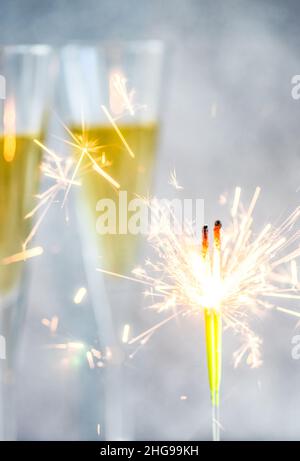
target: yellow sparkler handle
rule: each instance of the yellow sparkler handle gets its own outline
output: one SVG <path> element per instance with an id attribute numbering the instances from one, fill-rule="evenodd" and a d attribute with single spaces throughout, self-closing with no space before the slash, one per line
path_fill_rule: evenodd
<path id="1" fill-rule="evenodd" d="M 204 311 L 204 317 L 206 337 L 207 362 L 209 383 L 212 405 L 214 407 L 219 407 L 219 395 L 221 379 L 222 357 L 222 320 L 221 313 L 219 310 L 211 308 L 206 308 Z M 208 237 L 208 227 L 204 225 L 202 232 L 202 256 L 207 265 L 207 270 L 211 270 L 212 270 L 215 281 L 218 282 L 221 276 L 221 238 L 220 234 L 221 226 L 221 221 L 216 221 L 214 228 L 214 243 L 213 264 L 213 268 L 211 269 L 209 263 L 209 255 L 208 250 L 209 246 Z"/>
<path id="2" fill-rule="evenodd" d="M 204 314 L 206 337 L 207 362 L 209 383 L 212 405 L 215 406 L 219 406 L 219 395 L 221 379 L 222 357 L 222 321 L 221 314 L 212 309 L 205 309 Z"/>

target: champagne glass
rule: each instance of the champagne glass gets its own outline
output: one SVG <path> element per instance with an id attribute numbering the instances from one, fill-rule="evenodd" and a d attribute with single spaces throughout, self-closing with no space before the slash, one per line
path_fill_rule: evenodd
<path id="1" fill-rule="evenodd" d="M 22 296 L 24 289 L 24 264 L 21 259 L 26 259 L 26 250 L 24 243 L 31 230 L 31 220 L 25 217 L 35 206 L 35 196 L 38 191 L 40 164 L 42 153 L 40 147 L 34 143 L 34 137 L 42 141 L 45 135 L 51 92 L 55 71 L 54 55 L 51 47 L 44 45 L 12 46 L 0 47 L 0 74 L 4 87 L 3 98 L 0 102 L 1 119 L 0 126 L 0 330 L 2 349 L 2 356 L 0 362 L 0 440 L 15 439 L 15 422 L 13 404 L 13 386 L 15 362 L 15 355 L 24 315 Z"/>
<path id="2" fill-rule="evenodd" d="M 164 45 L 158 41 L 144 41 L 140 42 L 102 43 L 97 45 L 71 44 L 62 50 L 62 65 L 69 108 L 67 122 L 73 136 L 72 142 L 81 146 L 73 150 L 77 162 L 81 185 L 78 195 L 78 214 L 88 283 L 102 344 L 113 350 L 110 365 L 105 371 L 106 376 L 104 385 L 105 410 L 103 418 L 104 436 L 107 440 L 132 438 L 134 429 L 130 414 L 129 394 L 126 390 L 130 385 L 126 376 L 126 370 L 122 364 L 125 356 L 122 341 L 122 330 L 125 324 L 134 320 L 139 309 L 136 293 L 126 283 L 105 278 L 105 283 L 95 268 L 100 267 L 111 272 L 128 273 L 137 262 L 140 248 L 140 235 L 131 235 L 127 228 L 120 231 L 119 214 L 126 211 L 119 201 L 121 192 L 126 193 L 128 202 L 138 196 L 147 196 L 151 191 L 160 124 L 161 85 L 164 66 Z M 114 203 L 118 217 L 115 232 L 102 233 L 97 226 L 100 199 L 108 199 Z M 100 174 L 98 167 L 108 174 L 111 180 Z M 82 146 L 87 146 L 87 155 L 82 155 Z"/>

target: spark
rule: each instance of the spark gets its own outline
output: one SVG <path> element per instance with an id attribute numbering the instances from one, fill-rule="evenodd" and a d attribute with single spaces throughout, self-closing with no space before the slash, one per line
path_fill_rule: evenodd
<path id="1" fill-rule="evenodd" d="M 107 361 L 111 360 L 113 355 L 112 352 L 111 348 L 107 346 L 105 349 L 105 356 L 106 360 L 109 360 Z"/>
<path id="2" fill-rule="evenodd" d="M 135 158 L 135 155 L 130 147 L 127 142 L 125 138 L 121 132 L 115 121 L 107 109 L 106 107 L 107 106 L 101 105 L 101 107 L 103 111 L 115 130 L 123 144 L 129 154 L 132 158 Z"/>
<path id="3" fill-rule="evenodd" d="M 49 325 L 50 331 L 53 334 L 57 331 L 59 320 L 57 316 L 53 316 L 50 322 L 50 327 Z"/>
<path id="4" fill-rule="evenodd" d="M 86 346 L 85 345 L 84 343 L 75 341 L 69 341 L 71 342 L 59 343 L 58 343 L 47 345 L 47 348 L 52 349 L 60 349 L 64 350 L 75 351 L 84 350 Z"/>
<path id="5" fill-rule="evenodd" d="M 45 153 L 43 161 L 41 165 L 41 171 L 45 177 L 49 178 L 54 182 L 42 193 L 37 195 L 38 203 L 25 217 L 25 219 L 31 219 L 38 211 L 42 210 L 40 215 L 37 220 L 23 244 L 23 248 L 25 249 L 29 243 L 35 236 L 43 221 L 51 206 L 56 200 L 60 192 L 66 190 L 69 184 L 78 186 L 81 184 L 76 181 L 70 180 L 69 176 L 73 163 L 70 158 L 64 159 L 60 157 L 52 150 L 37 139 L 33 140 Z"/>
<path id="6" fill-rule="evenodd" d="M 44 249 L 40 246 L 38 246 L 33 248 L 21 251 L 21 252 L 15 254 L 2 259 L 1 262 L 2 265 L 8 265 L 10 264 L 28 260 L 29 259 L 40 255 L 43 254 Z"/>
<path id="7" fill-rule="evenodd" d="M 124 344 L 128 343 L 129 340 L 130 326 L 129 324 L 125 324 L 123 330 L 122 341 Z"/>
<path id="8" fill-rule="evenodd" d="M 300 312 L 299 312 L 289 309 L 281 307 L 279 307 L 275 308 L 279 311 L 280 311 L 289 315 L 290 315 L 300 318 Z"/>
<path id="9" fill-rule="evenodd" d="M 57 330 L 59 322 L 59 320 L 57 316 L 53 316 L 50 320 L 46 318 L 43 318 L 41 321 L 42 324 L 46 327 L 48 327 L 51 333 L 51 334 L 55 334 Z"/>
<path id="10" fill-rule="evenodd" d="M 110 77 L 109 85 L 110 87 L 110 107 L 113 113 L 118 114 L 123 113 L 124 109 L 128 111 L 131 116 L 135 115 L 135 109 L 133 103 L 133 99 L 135 92 L 135 90 L 128 91 L 127 86 L 127 80 L 121 72 L 113 72 Z"/>
<path id="11" fill-rule="evenodd" d="M 177 190 L 182 190 L 183 188 L 183 186 L 179 185 L 177 178 L 176 172 L 174 168 L 173 172 L 171 172 L 170 177 L 169 184 L 175 188 Z"/>
<path id="12" fill-rule="evenodd" d="M 78 305 L 79 304 L 82 302 L 87 292 L 87 289 L 84 287 L 82 287 L 78 289 L 73 299 L 73 302 Z"/>
<path id="13" fill-rule="evenodd" d="M 61 331 L 58 333 L 59 320 L 57 316 L 54 316 L 50 319 L 44 317 L 41 321 L 42 325 L 48 328 L 51 334 L 61 337 L 65 338 L 65 341 L 60 341 L 43 346 L 47 349 L 59 351 L 64 354 L 61 362 L 65 367 L 73 364 L 79 363 L 78 361 L 86 360 L 90 369 L 102 368 L 106 366 L 108 362 L 112 359 L 112 353 L 110 348 L 106 347 L 103 352 L 99 350 L 92 345 L 85 342 L 74 339 L 73 336 L 66 332 L 62 333 Z"/>
<path id="14" fill-rule="evenodd" d="M 45 160 L 42 165 L 42 170 L 45 176 L 52 179 L 55 183 L 48 188 L 44 193 L 37 196 L 40 199 L 38 205 L 28 213 L 25 219 L 32 217 L 40 208 L 44 208 L 39 218 L 26 239 L 23 245 L 24 250 L 33 238 L 54 201 L 61 190 L 65 191 L 64 197 L 62 203 L 62 208 L 64 208 L 72 186 L 79 186 L 82 184 L 77 180 L 77 176 L 87 172 L 92 168 L 97 174 L 101 176 L 114 188 L 118 190 L 122 186 L 104 169 L 112 164 L 106 161 L 106 156 L 103 150 L 106 146 L 99 144 L 97 139 L 89 139 L 83 115 L 82 116 L 82 129 L 80 135 L 76 134 L 65 124 L 60 120 L 61 124 L 71 139 L 62 139 L 63 142 L 79 152 L 79 157 L 77 162 L 70 156 L 66 159 L 61 158 L 54 152 L 37 139 L 33 140 L 47 155 Z M 145 106 L 138 106 L 134 107 L 133 102 L 134 90 L 128 92 L 127 87 L 127 80 L 121 72 L 111 74 L 110 82 L 111 92 L 118 96 L 122 106 L 133 116 L 136 109 Z M 7 100 L 6 108 L 4 114 L 4 124 L 7 134 L 4 141 L 9 144 L 4 148 L 4 155 L 7 161 L 12 161 L 15 154 L 15 108 L 13 100 Z M 102 109 L 130 156 L 134 159 L 135 155 L 121 132 L 114 119 L 103 104 Z M 81 167 L 84 159 L 88 160 L 87 165 Z M 94 158 L 94 154 L 98 153 L 102 154 L 98 158 Z M 72 170 L 75 161 L 75 166 Z"/>
<path id="15" fill-rule="evenodd" d="M 49 327 L 50 325 L 50 320 L 46 318 L 43 318 L 41 321 L 41 322 L 44 326 Z"/>
<path id="16" fill-rule="evenodd" d="M 81 342 L 68 342 L 67 344 L 67 348 L 70 350 L 81 350 L 85 348 L 85 344 Z"/>
<path id="17" fill-rule="evenodd" d="M 95 368 L 95 365 L 93 355 L 91 352 L 92 351 L 87 351 L 86 356 L 88 363 L 90 368 L 93 369 Z"/>
<path id="18" fill-rule="evenodd" d="M 255 227 L 254 211 L 261 189 L 257 187 L 247 209 L 241 202 L 241 188 L 236 188 L 233 203 L 229 210 L 229 216 L 222 231 L 222 238 L 220 244 L 220 264 L 215 265 L 220 271 L 217 278 L 215 271 L 207 270 L 214 258 L 219 257 L 214 248 L 207 255 L 207 260 L 202 255 L 198 229 L 187 233 L 188 226 L 183 226 L 183 232 L 179 235 L 163 218 L 166 205 L 158 201 L 145 201 L 156 215 L 161 216 L 160 220 L 148 235 L 149 244 L 153 247 L 156 256 L 146 262 L 142 270 L 133 271 L 132 277 L 124 275 L 126 279 L 135 280 L 146 285 L 153 301 L 149 307 L 158 313 L 173 312 L 148 330 L 129 341 L 129 345 L 146 339 L 163 325 L 180 315 L 191 315 L 210 310 L 219 312 L 222 319 L 223 330 L 230 330 L 240 341 L 241 345 L 233 354 L 235 367 L 245 358 L 247 364 L 253 368 L 262 364 L 261 354 L 262 340 L 256 333 L 252 324 L 255 319 L 263 316 L 271 310 L 278 310 L 290 315 L 300 316 L 299 312 L 278 306 L 277 300 L 300 300 L 300 286 L 295 274 L 296 261 L 300 254 L 300 231 L 297 227 L 300 216 L 300 207 L 296 208 L 279 226 L 265 225 L 260 231 Z M 290 272 L 291 262 L 293 269 L 292 278 Z"/>
<path id="19" fill-rule="evenodd" d="M 61 122 L 73 141 L 63 140 L 64 142 L 80 152 L 79 159 L 74 167 L 74 158 L 70 156 L 66 158 L 61 157 L 55 152 L 37 139 L 33 140 L 44 152 L 44 158 L 41 166 L 41 170 L 44 176 L 50 179 L 53 183 L 42 193 L 36 196 L 39 200 L 38 204 L 25 216 L 25 220 L 31 218 L 39 211 L 42 210 L 40 215 L 23 244 L 23 248 L 26 248 L 29 243 L 34 237 L 53 203 L 58 200 L 59 193 L 64 191 L 64 197 L 62 203 L 63 208 L 65 204 L 71 187 L 76 186 L 81 186 L 81 181 L 77 177 L 87 173 L 90 167 L 117 189 L 120 189 L 120 184 L 105 171 L 105 167 L 109 166 L 105 159 L 105 156 L 100 155 L 99 159 L 94 159 L 91 154 L 100 151 L 103 146 L 99 145 L 96 140 L 88 140 L 83 125 L 82 136 L 76 136 L 66 125 Z M 81 167 L 84 156 L 89 160 L 86 168 Z"/>
<path id="20" fill-rule="evenodd" d="M 227 202 L 227 198 L 226 194 L 221 194 L 219 197 L 219 201 L 218 201 L 220 205 L 225 205 Z"/>
<path id="21" fill-rule="evenodd" d="M 98 143 L 98 139 L 89 139 L 86 129 L 84 119 L 82 118 L 81 134 L 79 135 L 75 134 L 69 127 L 62 122 L 61 123 L 69 135 L 71 140 L 61 139 L 64 143 L 72 147 L 76 151 L 78 151 L 79 157 L 72 172 L 71 179 L 66 189 L 65 195 L 61 206 L 64 207 L 72 185 L 72 183 L 80 172 L 83 161 L 86 158 L 90 162 L 90 166 L 101 176 L 117 189 L 120 189 L 120 184 L 104 170 L 106 162 L 103 163 L 103 155 L 100 156 L 99 162 L 94 158 L 92 154 L 96 154 L 104 148 L 105 146 Z M 112 126 L 116 126 L 114 121 Z M 124 141 L 127 145 L 125 138 Z M 119 131 L 117 127 L 117 132 Z"/>
<path id="22" fill-rule="evenodd" d="M 57 316 L 58 315 L 54 315 L 51 320 L 47 319 L 46 318 L 41 320 L 42 325 L 43 325 L 48 328 L 49 328 L 51 334 L 55 334 L 57 330 L 58 326 L 59 320 Z"/>

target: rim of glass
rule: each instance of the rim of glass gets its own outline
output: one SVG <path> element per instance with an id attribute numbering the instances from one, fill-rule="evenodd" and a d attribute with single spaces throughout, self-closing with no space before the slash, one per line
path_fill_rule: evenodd
<path id="1" fill-rule="evenodd" d="M 54 51 L 54 47 L 50 45 L 46 44 L 18 44 L 14 45 L 0 45 L 0 53 L 2 52 L 5 54 L 25 54 L 42 55 L 46 55 Z"/>
<path id="2" fill-rule="evenodd" d="M 116 48 L 122 49 L 123 48 L 130 51 L 147 51 L 161 53 L 165 48 L 165 42 L 161 40 L 152 39 L 146 40 L 109 40 L 91 41 L 79 40 L 71 41 L 62 46 L 61 49 L 62 51 L 66 50 L 70 48 L 79 49 L 93 48 L 101 50 Z"/>

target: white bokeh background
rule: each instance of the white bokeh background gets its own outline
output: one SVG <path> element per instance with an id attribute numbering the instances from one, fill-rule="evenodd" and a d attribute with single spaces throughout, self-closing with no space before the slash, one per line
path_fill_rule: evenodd
<path id="1" fill-rule="evenodd" d="M 165 40 L 170 45 L 162 108 L 163 125 L 156 177 L 156 192 L 163 197 L 171 193 L 168 183 L 169 171 L 175 167 L 179 181 L 185 186 L 185 196 L 204 198 L 206 219 L 210 224 L 219 212 L 218 197 L 222 193 L 232 194 L 236 185 L 242 186 L 245 200 L 249 199 L 256 185 L 262 186 L 262 195 L 256 211 L 257 225 L 276 220 L 299 203 L 300 169 L 300 102 L 291 98 L 291 77 L 300 73 L 300 4 L 296 1 L 263 1 L 143 0 L 57 0 L 52 2 L 32 0 L 1 0 L 0 39 L 2 43 L 47 42 L 60 45 L 69 40 L 128 39 L 157 38 Z M 45 349 L 50 333 L 40 324 L 43 317 L 59 316 L 61 330 L 66 337 L 93 342 L 97 336 L 90 296 L 79 308 L 74 306 L 72 299 L 77 288 L 85 283 L 78 231 L 70 200 L 70 222 L 66 224 L 59 205 L 54 206 L 44 222 L 37 239 L 47 250 L 44 255 L 31 263 L 32 272 L 28 296 L 28 311 L 22 343 L 18 379 L 18 431 L 20 439 L 97 439 L 96 427 L 101 406 L 101 373 L 95 373 L 83 362 L 71 370 L 61 366 L 61 354 Z M 206 371 L 204 344 L 200 318 L 191 318 L 179 323 L 171 323 L 156 334 L 143 350 L 125 367 L 129 382 L 123 396 L 129 410 L 124 419 L 124 432 L 137 439 L 210 439 L 210 407 Z M 263 338 L 263 367 L 254 371 L 243 365 L 238 369 L 233 369 L 231 356 L 237 342 L 228 333 L 224 335 L 223 399 L 222 410 L 223 439 L 299 439 L 300 431 L 299 409 L 300 405 L 300 362 L 291 359 L 291 338 L 297 332 L 295 320 L 277 312 L 257 322 L 257 329 Z M 156 319 L 142 307 L 135 327 L 151 326 Z M 119 302 L 115 285 L 111 290 L 114 305 Z M 125 308 L 120 315 L 124 321 L 131 311 Z M 216 105 L 216 117 L 211 117 L 211 106 Z M 131 287 L 138 299 L 139 287 Z"/>

